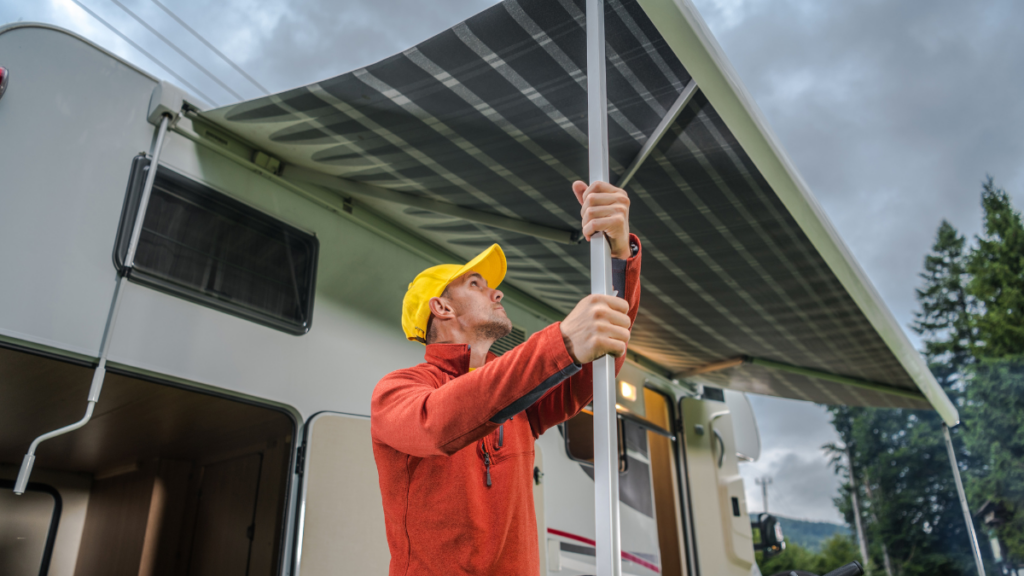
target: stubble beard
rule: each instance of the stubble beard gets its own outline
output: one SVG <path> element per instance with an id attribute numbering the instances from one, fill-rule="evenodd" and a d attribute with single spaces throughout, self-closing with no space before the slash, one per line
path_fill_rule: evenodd
<path id="1" fill-rule="evenodd" d="M 489 320 L 478 327 L 477 332 L 480 338 L 495 341 L 506 336 L 511 333 L 512 327 L 512 323 L 509 318 L 495 314 Z"/>

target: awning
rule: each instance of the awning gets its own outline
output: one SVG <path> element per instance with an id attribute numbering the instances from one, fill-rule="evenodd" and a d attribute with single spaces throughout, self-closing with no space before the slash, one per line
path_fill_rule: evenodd
<path id="1" fill-rule="evenodd" d="M 674 374 L 718 386 L 827 404 L 936 409 L 951 426 L 958 414 L 790 165 L 693 7 L 683 0 L 608 0 L 606 14 L 610 148 L 613 183 L 636 166 L 625 188 L 631 195 L 631 224 L 644 246 L 642 305 L 629 347 Z M 415 233 L 467 259 L 493 242 L 501 243 L 509 259 L 508 283 L 566 313 L 589 291 L 589 248 L 570 242 L 581 216 L 569 183 L 587 176 L 586 34 L 583 0 L 507 0 L 418 45 L 378 63 L 304 87 L 203 113 L 203 117 L 284 162 L 283 178 L 313 183 L 361 199 Z"/>

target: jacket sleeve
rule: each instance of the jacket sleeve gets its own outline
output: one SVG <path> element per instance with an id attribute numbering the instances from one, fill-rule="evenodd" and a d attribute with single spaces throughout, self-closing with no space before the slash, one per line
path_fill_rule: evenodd
<path id="1" fill-rule="evenodd" d="M 438 386 L 431 371 L 418 367 L 392 372 L 377 385 L 371 399 L 371 433 L 374 440 L 387 445 L 401 452 L 420 457 L 450 455 L 492 432 L 507 419 L 523 411 L 551 389 L 580 370 L 564 348 L 558 323 L 536 333 L 526 342 L 475 370 Z"/>
<path id="2" fill-rule="evenodd" d="M 593 399 L 593 377 L 592 364 L 585 364 L 581 370 L 560 385 L 553 388 L 526 411 L 535 438 L 540 436 L 546 430 L 574 416 Z M 624 285 L 623 296 L 629 304 L 630 330 L 635 322 L 639 309 L 640 291 L 640 273 L 641 255 L 639 239 L 631 233 L 631 243 L 637 247 L 632 257 L 624 261 L 613 261 L 613 265 L 624 263 Z M 616 375 L 620 371 L 625 361 L 625 357 L 616 358 L 615 367 Z"/>

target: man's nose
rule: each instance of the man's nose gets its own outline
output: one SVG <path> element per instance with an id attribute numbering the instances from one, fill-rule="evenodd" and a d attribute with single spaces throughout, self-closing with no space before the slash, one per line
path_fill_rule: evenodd
<path id="1" fill-rule="evenodd" d="M 503 292 L 497 289 L 494 289 L 491 296 L 493 301 L 497 303 L 501 301 L 503 297 Z"/>

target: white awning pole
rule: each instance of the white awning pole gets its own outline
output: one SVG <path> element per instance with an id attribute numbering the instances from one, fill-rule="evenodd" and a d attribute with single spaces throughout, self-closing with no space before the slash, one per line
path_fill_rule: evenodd
<path id="1" fill-rule="evenodd" d="M 24 458 L 13 490 L 16 495 L 22 495 L 26 488 L 34 465 L 36 449 L 41 442 L 81 428 L 90 421 L 103 386 L 108 352 L 121 300 L 123 278 L 134 264 L 134 258 L 142 226 L 142 222 L 154 182 L 157 164 L 167 130 L 171 119 L 169 115 L 164 115 L 158 128 L 155 142 L 150 155 L 150 166 L 135 219 L 126 260 L 124 273 L 117 276 L 101 343 L 98 363 L 95 369 L 87 399 L 86 411 L 82 419 L 74 423 L 39 436 L 31 444 Z"/>
<path id="2" fill-rule="evenodd" d="M 595 475 L 596 568 L 598 576 L 621 576 L 621 548 L 619 515 L 618 460 L 615 375 L 614 357 L 607 355 L 593 362 Z M 589 182 L 610 181 L 608 141 L 607 98 L 605 77 L 604 0 L 587 0 L 586 7 L 589 167 Z M 591 289 L 593 294 L 612 294 L 611 254 L 610 247 L 603 234 L 599 233 L 591 237 Z"/>
<path id="3" fill-rule="evenodd" d="M 985 574 L 978 541 L 968 503 L 963 486 L 948 426 L 943 422 L 942 427 L 948 455 L 955 481 L 958 497 L 961 505 L 976 567 L 979 576 L 985 576 Z"/>

